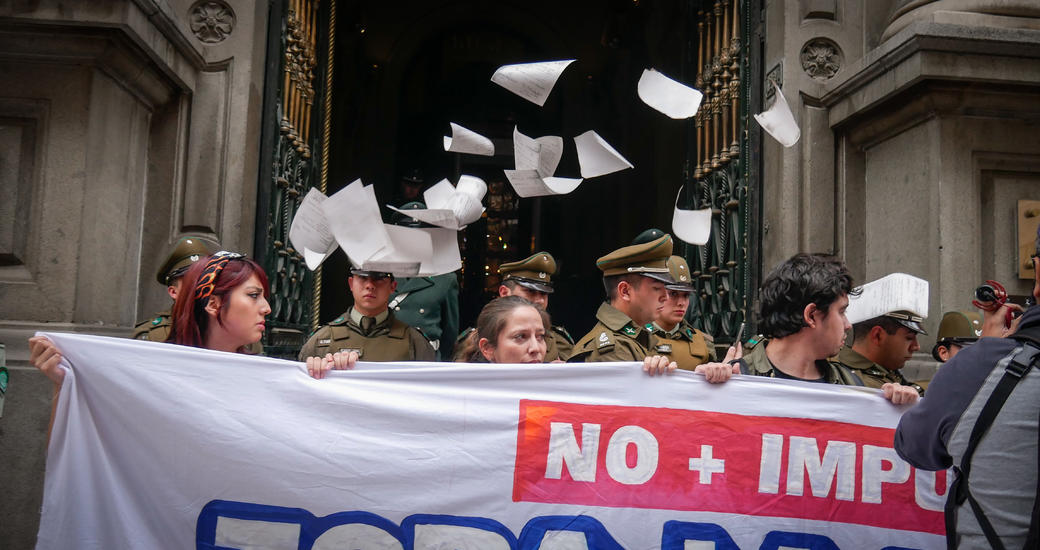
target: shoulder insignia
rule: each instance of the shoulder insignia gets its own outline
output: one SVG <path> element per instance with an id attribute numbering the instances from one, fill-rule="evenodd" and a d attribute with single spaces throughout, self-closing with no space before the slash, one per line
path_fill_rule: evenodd
<path id="1" fill-rule="evenodd" d="M 551 330 L 558 334 L 564 337 L 570 344 L 574 345 L 574 340 L 565 328 L 561 326 L 551 326 Z"/>
<path id="2" fill-rule="evenodd" d="M 158 316 L 151 321 L 151 324 L 154 326 L 161 324 L 162 320 L 162 316 Z"/>
<path id="3" fill-rule="evenodd" d="M 745 342 L 744 341 L 743 345 L 745 352 L 749 351 L 753 349 L 758 345 L 767 340 L 763 335 L 759 334 L 751 337 Z"/>
<path id="4" fill-rule="evenodd" d="M 613 343 L 605 331 L 599 335 L 598 340 L 598 347 L 602 348 L 613 345 Z"/>
<path id="5" fill-rule="evenodd" d="M 331 339 L 327 338 L 323 338 L 325 339 L 319 339 L 318 341 L 318 345 L 328 345 L 331 343 Z"/>
<path id="6" fill-rule="evenodd" d="M 656 346 L 656 351 L 661 354 L 672 354 L 672 348 L 671 344 L 660 344 Z"/>
<path id="7" fill-rule="evenodd" d="M 638 330 L 633 327 L 629 325 L 626 325 L 623 329 L 623 331 L 626 335 L 631 336 L 635 336 L 638 334 Z"/>

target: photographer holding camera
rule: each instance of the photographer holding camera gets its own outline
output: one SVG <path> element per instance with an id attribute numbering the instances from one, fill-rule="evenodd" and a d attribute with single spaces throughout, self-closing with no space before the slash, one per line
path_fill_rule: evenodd
<path id="1" fill-rule="evenodd" d="M 995 292 L 992 301 L 977 292 L 977 306 L 985 310 L 981 340 L 963 349 L 937 372 L 924 398 L 902 416 L 895 437 L 895 447 L 900 456 L 917 468 L 936 470 L 954 467 L 956 476 L 946 504 L 946 530 L 950 548 L 1040 548 L 1040 488 L 1038 484 L 1040 407 L 1040 308 L 1033 306 L 1016 319 L 1012 317 L 1023 308 L 1012 303 L 998 303 L 1002 299 Z M 1036 253 L 1032 258 L 1035 282 L 1032 296 L 1040 298 L 1040 238 L 1038 234 Z"/>

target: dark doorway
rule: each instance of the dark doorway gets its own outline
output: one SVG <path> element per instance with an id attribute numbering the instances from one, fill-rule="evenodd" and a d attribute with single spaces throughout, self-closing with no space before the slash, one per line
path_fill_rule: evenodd
<path id="1" fill-rule="evenodd" d="M 385 204 L 399 199 L 399 182 L 405 171 L 419 167 L 429 185 L 445 177 L 455 182 L 461 172 L 483 178 L 489 185 L 506 182 L 501 169 L 513 167 L 511 138 L 514 125 L 529 136 L 555 135 L 564 137 L 566 148 L 557 175 L 577 177 L 579 172 L 572 137 L 593 129 L 631 162 L 636 168 L 585 181 L 574 193 L 557 197 L 519 200 L 515 214 L 516 226 L 501 250 L 488 254 L 486 219 L 472 225 L 464 232 L 466 267 L 463 282 L 461 326 L 469 326 L 488 297 L 483 272 L 495 273 L 490 260 L 511 261 L 545 249 L 556 257 L 560 270 L 549 311 L 577 339 L 594 325 L 594 311 L 604 297 L 595 259 L 629 242 L 641 231 L 653 226 L 669 231 L 675 196 L 683 182 L 692 141 L 691 121 L 675 121 L 651 109 L 638 98 L 635 86 L 644 68 L 652 68 L 691 84 L 696 73 L 690 49 L 696 47 L 695 2 L 664 0 L 501 1 L 489 2 L 406 0 L 395 2 L 340 2 L 337 28 L 328 188 L 329 195 L 357 178 L 375 186 L 378 199 Z M 491 73 L 502 64 L 576 58 L 563 74 L 543 108 L 539 107 L 490 82 Z M 346 258 L 339 252 L 325 264 L 321 311 L 322 323 L 338 315 L 349 306 Z M 455 122 L 495 140 L 495 158 L 444 153 L 441 140 L 449 131 L 449 122 Z"/>

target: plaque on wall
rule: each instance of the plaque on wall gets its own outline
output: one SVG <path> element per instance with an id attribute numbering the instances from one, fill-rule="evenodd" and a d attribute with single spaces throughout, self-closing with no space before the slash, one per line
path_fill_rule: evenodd
<path id="1" fill-rule="evenodd" d="M 1031 256 L 1035 252 L 1038 227 L 1040 223 L 1040 201 L 1023 199 L 1018 201 L 1017 231 L 1018 237 L 1018 278 L 1030 280 L 1034 279 L 1034 271 Z"/>

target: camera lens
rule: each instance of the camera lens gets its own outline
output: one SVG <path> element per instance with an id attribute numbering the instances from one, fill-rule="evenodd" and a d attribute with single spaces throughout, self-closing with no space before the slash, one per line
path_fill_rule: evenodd
<path id="1" fill-rule="evenodd" d="M 997 300 L 995 290 L 992 286 L 984 284 L 975 289 L 975 299 L 982 302 L 993 302 Z"/>

